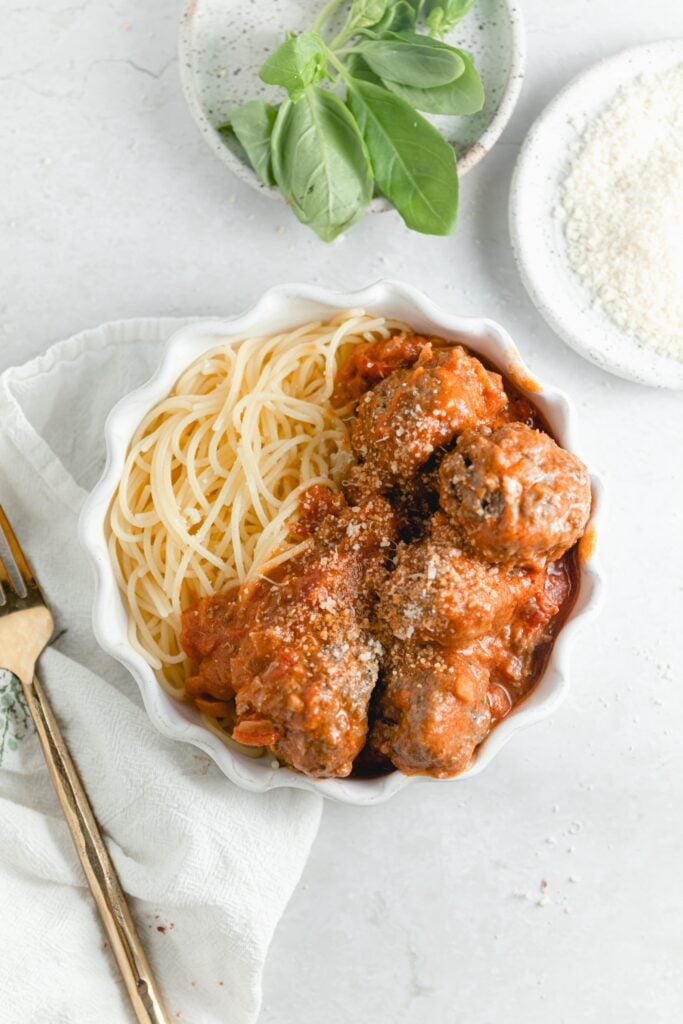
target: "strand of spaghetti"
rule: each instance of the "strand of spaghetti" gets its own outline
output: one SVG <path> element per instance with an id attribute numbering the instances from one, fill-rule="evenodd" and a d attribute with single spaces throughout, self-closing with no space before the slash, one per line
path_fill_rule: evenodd
<path id="1" fill-rule="evenodd" d="M 213 471 L 218 476 L 227 474 L 235 463 L 235 451 L 237 443 L 237 437 L 231 425 L 227 425 L 223 431 L 213 431 L 212 426 L 208 435 L 207 460 Z"/>
<path id="2" fill-rule="evenodd" d="M 166 531 L 181 545 L 187 547 L 188 553 L 193 550 L 201 553 L 202 557 L 219 569 L 221 568 L 220 561 L 207 546 L 201 543 L 206 535 L 216 511 L 216 506 L 209 509 L 205 522 L 196 535 L 191 535 L 187 529 L 182 527 L 177 515 L 172 515 L 170 511 L 174 504 L 172 496 L 172 473 L 168 458 L 168 443 L 155 453 L 151 483 L 154 502 Z"/>
<path id="3" fill-rule="evenodd" d="M 181 452 L 178 457 L 185 467 L 187 474 L 192 475 L 194 471 L 194 467 L 201 461 L 198 454 L 201 446 L 203 447 L 207 440 L 207 436 L 211 430 L 211 420 L 208 416 L 203 423 L 198 423 L 194 432 L 190 433 L 185 452 Z M 212 467 L 216 475 L 220 475 L 221 467 L 216 466 Z M 202 494 L 202 499 L 200 503 L 204 504 L 204 497 Z"/>
<path id="4" fill-rule="evenodd" d="M 270 349 L 280 341 L 282 335 L 276 335 L 270 339 L 264 338 L 247 339 L 235 348 L 235 361 L 231 378 L 230 387 L 225 402 L 226 411 L 232 409 L 237 401 L 238 394 L 245 377 L 249 378 L 250 363 L 253 369 L 256 365 L 256 361 L 251 359 L 254 351 L 261 349 L 261 363 L 267 362 Z"/>
<path id="5" fill-rule="evenodd" d="M 291 520 L 297 508 L 301 495 L 310 487 L 316 485 L 329 486 L 329 478 L 319 476 L 307 480 L 294 489 L 282 505 L 278 513 L 258 538 L 254 561 L 251 570 L 252 575 L 258 572 L 261 559 L 258 555 L 262 552 L 278 552 L 275 543 L 276 539 L 282 533 L 284 525 Z M 268 557 L 264 553 L 261 558 Z"/>
<path id="6" fill-rule="evenodd" d="M 362 321 L 362 312 L 358 311 L 352 311 L 352 315 L 353 319 L 341 324 L 333 336 L 326 352 L 325 381 L 325 395 L 328 399 L 331 397 L 334 385 L 334 376 L 336 372 L 337 365 L 336 360 L 338 350 L 343 341 Z M 353 316 L 353 313 L 360 313 L 360 315 Z"/>
<path id="7" fill-rule="evenodd" d="M 291 548 L 274 555 L 257 570 L 253 575 L 263 576 L 281 564 L 297 556 L 305 551 L 311 545 L 311 540 L 308 539 Z"/>

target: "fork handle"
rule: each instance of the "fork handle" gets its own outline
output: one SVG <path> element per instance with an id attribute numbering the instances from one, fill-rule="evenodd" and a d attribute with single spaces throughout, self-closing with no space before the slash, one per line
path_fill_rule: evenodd
<path id="1" fill-rule="evenodd" d="M 71 757 L 44 690 L 35 675 L 31 683 L 22 683 L 25 699 L 34 722 L 51 777 L 88 883 L 96 903 L 109 941 L 123 978 L 139 1024 L 169 1024 L 157 985 L 133 922 L 126 900 L 75 765 Z"/>

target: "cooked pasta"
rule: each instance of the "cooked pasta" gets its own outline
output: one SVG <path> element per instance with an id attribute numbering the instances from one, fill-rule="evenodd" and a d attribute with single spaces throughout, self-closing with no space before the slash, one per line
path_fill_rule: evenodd
<path id="1" fill-rule="evenodd" d="M 344 311 L 327 322 L 312 322 L 272 336 L 230 338 L 195 361 L 179 378 L 170 394 L 147 413 L 134 435 L 109 515 L 111 559 L 130 614 L 130 641 L 154 668 L 162 671 L 169 688 L 181 697 L 187 665 L 178 640 L 182 610 L 199 597 L 226 591 L 296 555 L 306 544 L 291 533 L 302 492 L 315 483 L 337 488 L 350 460 L 348 423 L 352 407 L 334 408 L 330 401 L 339 361 L 355 343 L 383 339 L 405 325 L 354 310 Z"/>

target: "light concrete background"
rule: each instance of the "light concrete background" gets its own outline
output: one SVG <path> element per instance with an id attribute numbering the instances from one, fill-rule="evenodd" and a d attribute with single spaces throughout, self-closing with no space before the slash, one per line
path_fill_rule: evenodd
<path id="1" fill-rule="evenodd" d="M 528 74 L 520 105 L 500 144 L 463 183 L 459 230 L 452 239 L 430 239 L 409 234 L 393 213 L 368 218 L 338 243 L 326 248 L 279 206 L 252 193 L 215 160 L 192 124 L 180 92 L 175 51 L 180 2 L 122 0 L 4 0 L 0 46 L 0 369 L 40 352 L 55 340 L 105 320 L 136 315 L 227 314 L 243 309 L 269 284 L 296 279 L 349 288 L 386 275 L 409 280 L 455 311 L 496 317 L 509 328 L 533 369 L 571 392 L 582 416 L 583 454 L 605 477 L 610 494 L 611 521 L 600 541 L 611 584 L 604 613 L 573 656 L 573 694 L 552 720 L 515 739 L 483 776 L 465 783 L 418 788 L 375 810 L 328 806 L 308 867 L 276 935 L 267 966 L 262 1024 L 376 1022 L 380 1024 L 493 1024 L 505 1019 L 516 1024 L 671 1024 L 683 1010 L 683 888 L 680 865 L 683 842 L 683 571 L 682 394 L 650 391 L 612 378 L 580 360 L 552 335 L 529 302 L 514 269 L 506 223 L 508 187 L 519 145 L 537 113 L 573 75 L 597 59 L 634 43 L 683 35 L 681 0 L 575 0 L 571 3 L 527 0 Z"/>

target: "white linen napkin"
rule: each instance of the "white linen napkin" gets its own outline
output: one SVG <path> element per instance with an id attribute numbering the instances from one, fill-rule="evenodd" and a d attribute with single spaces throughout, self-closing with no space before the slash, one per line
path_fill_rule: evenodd
<path id="1" fill-rule="evenodd" d="M 57 637 L 40 662 L 40 673 L 80 770 L 172 1018 L 184 1024 L 241 1024 L 254 1021 L 259 1011 L 263 964 L 274 929 L 298 880 L 319 824 L 322 798 L 292 789 L 260 795 L 239 791 L 197 748 L 165 739 L 149 724 L 133 679 L 95 645 L 90 626 L 92 587 L 90 569 L 77 541 L 77 517 L 83 498 L 104 465 L 103 426 L 108 411 L 123 394 L 147 378 L 159 359 L 163 341 L 185 321 L 134 320 L 110 324 L 55 345 L 45 355 L 0 376 L 0 498 L 29 555 L 56 617 Z M 37 738 L 7 674 L 0 681 L 0 1016 L 4 1024 L 126 1024 L 133 1019 L 42 758 Z"/>

